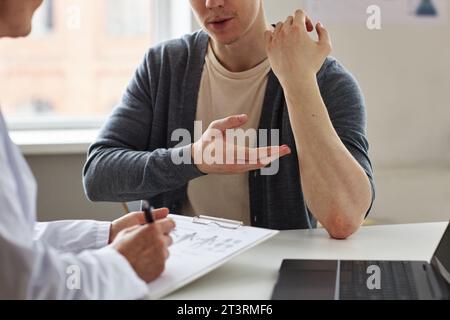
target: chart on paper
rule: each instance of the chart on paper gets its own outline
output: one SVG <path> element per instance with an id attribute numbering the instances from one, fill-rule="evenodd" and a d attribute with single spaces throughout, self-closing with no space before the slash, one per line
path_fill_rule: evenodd
<path id="1" fill-rule="evenodd" d="M 162 275 L 149 285 L 149 298 L 154 299 L 160 298 L 176 290 L 211 271 L 238 255 L 275 235 L 278 231 L 266 229 L 243 226 L 234 229 L 224 228 L 215 223 L 205 224 L 195 223 L 191 217 L 175 216 L 169 216 L 176 221 L 176 228 L 171 234 L 173 241 L 173 245 L 169 248 L 170 256 L 166 263 L 166 268 Z"/>
<path id="2" fill-rule="evenodd" d="M 177 228 L 171 235 L 174 241 L 174 254 L 179 254 L 180 251 L 184 255 L 189 254 L 193 256 L 201 255 L 206 252 L 213 255 L 231 252 L 243 242 L 243 240 L 234 238 L 232 233 L 237 233 L 235 232 L 228 232 L 229 236 L 221 236 L 216 234 L 217 227 L 211 228 L 212 230 L 207 230 L 202 234 L 200 234 L 195 230 Z"/>

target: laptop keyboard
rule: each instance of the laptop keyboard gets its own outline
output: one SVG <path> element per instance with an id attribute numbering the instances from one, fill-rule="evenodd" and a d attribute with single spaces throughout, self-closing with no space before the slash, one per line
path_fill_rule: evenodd
<path id="1" fill-rule="evenodd" d="M 406 262 L 380 261 L 341 261 L 340 268 L 341 268 L 340 291 L 340 300 L 417 300 L 417 293 L 412 274 L 410 264 Z M 369 289 L 368 283 L 373 284 L 372 278 L 373 272 L 368 272 L 369 266 L 378 266 L 380 269 L 380 274 L 381 284 L 380 288 Z"/>

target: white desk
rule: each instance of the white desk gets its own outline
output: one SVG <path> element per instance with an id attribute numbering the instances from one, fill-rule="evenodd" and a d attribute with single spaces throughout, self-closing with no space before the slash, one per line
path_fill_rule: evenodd
<path id="1" fill-rule="evenodd" d="M 410 260 L 429 261 L 448 223 L 449 222 L 437 223 L 362 227 L 357 233 L 347 240 L 342 241 L 330 239 L 324 229 L 284 231 L 266 242 L 237 257 L 226 264 L 196 281 L 166 297 L 167 299 L 192 300 L 218 299 L 229 300 L 237 299 L 260 300 L 270 299 L 273 288 L 276 282 L 281 261 L 286 258 L 312 259 L 391 260 Z"/>

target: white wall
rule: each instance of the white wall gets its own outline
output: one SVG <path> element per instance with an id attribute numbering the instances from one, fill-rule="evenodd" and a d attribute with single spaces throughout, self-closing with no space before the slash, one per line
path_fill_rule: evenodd
<path id="1" fill-rule="evenodd" d="M 123 214 L 123 210 L 120 204 L 100 203 L 90 203 L 85 197 L 82 184 L 82 168 L 86 159 L 85 155 L 70 155 L 66 156 L 36 156 L 26 157 L 35 176 L 38 183 L 38 216 L 41 220 L 76 219 L 84 219 L 111 220 Z"/>
<path id="2" fill-rule="evenodd" d="M 343 62 L 358 78 L 366 97 L 368 116 L 368 129 L 377 186 L 377 200 L 371 216 L 377 223 L 389 223 L 431 221 L 440 221 L 450 218 L 450 22 L 443 26 L 426 27 L 385 25 L 382 31 L 368 31 L 364 25 L 326 25 L 333 36 L 334 49 L 333 55 Z M 46 219 L 74 217 L 103 219 L 116 217 L 122 210 L 119 205 L 103 204 L 91 204 L 86 201 L 82 192 L 81 179 L 81 168 L 84 162 L 84 155 L 61 157 L 32 157 L 28 158 L 40 184 L 38 210 L 41 218 Z M 266 13 L 271 23 L 282 20 L 300 6 L 302 1 L 286 0 L 266 0 Z"/>

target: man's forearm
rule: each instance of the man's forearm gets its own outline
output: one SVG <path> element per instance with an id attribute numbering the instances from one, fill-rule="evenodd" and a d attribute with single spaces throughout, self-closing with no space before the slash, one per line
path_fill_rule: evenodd
<path id="1" fill-rule="evenodd" d="M 173 153 L 187 153 L 187 157 L 190 157 L 191 146 L 173 149 L 159 149 L 152 152 L 128 150 L 114 147 L 104 148 L 94 146 L 91 150 L 89 157 L 84 169 L 84 173 L 83 182 L 88 198 L 93 201 L 111 201 L 115 202 L 124 201 L 134 201 L 149 198 L 165 192 L 171 191 L 181 187 L 193 179 L 203 175 L 194 164 L 182 164 L 178 165 L 174 163 L 172 157 Z"/>
<path id="2" fill-rule="evenodd" d="M 341 141 L 333 126 L 322 98 L 320 92 L 315 75 L 303 77 L 301 81 L 295 80 L 284 86 L 287 103 L 298 154 L 302 187 L 306 203 L 311 211 L 318 220 L 334 238 L 346 238 L 357 230 L 362 222 L 371 202 L 371 189 L 369 180 L 365 172 Z"/>

